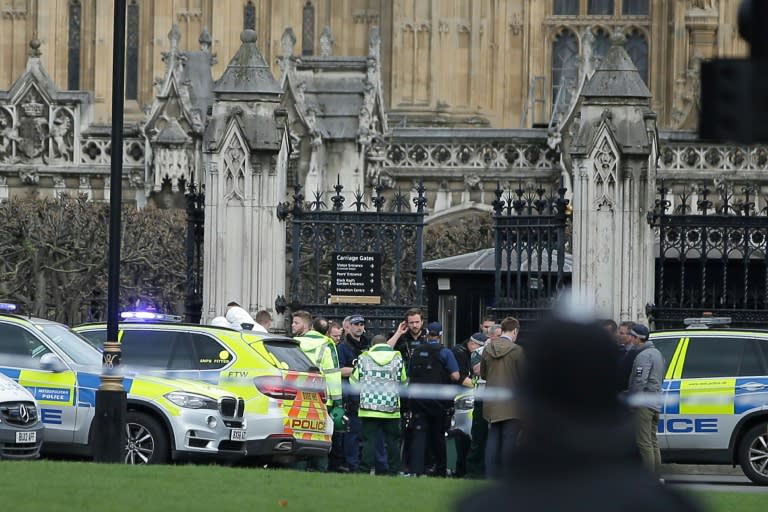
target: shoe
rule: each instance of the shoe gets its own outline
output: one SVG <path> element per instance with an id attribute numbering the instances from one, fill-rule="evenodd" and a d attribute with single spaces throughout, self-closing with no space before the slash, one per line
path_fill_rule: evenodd
<path id="1" fill-rule="evenodd" d="M 335 470 L 336 472 L 341 473 L 347 473 L 351 472 L 351 470 L 348 466 L 344 465 L 340 465 L 335 468 Z"/>

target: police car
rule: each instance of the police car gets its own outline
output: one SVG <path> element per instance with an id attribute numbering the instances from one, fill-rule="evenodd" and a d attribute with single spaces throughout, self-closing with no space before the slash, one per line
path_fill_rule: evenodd
<path id="1" fill-rule="evenodd" d="M 44 428 L 39 416 L 37 403 L 29 391 L 4 375 L 0 373 L 0 459 L 29 459 L 38 457 L 44 434 Z"/>
<path id="2" fill-rule="evenodd" d="M 39 404 L 39 415 L 45 426 L 45 440 L 41 451 L 90 455 L 97 390 L 100 385 L 102 354 L 63 324 L 11 314 L 0 310 L 0 372 L 29 390 Z M 122 383 L 127 393 L 126 439 L 125 462 L 137 464 L 166 462 L 171 459 L 229 459 L 242 457 L 245 453 L 244 401 L 232 393 L 197 382 L 167 379 L 151 376 L 126 376 Z"/>
<path id="3" fill-rule="evenodd" d="M 123 365 L 142 367 L 142 372 L 205 381 L 242 396 L 246 402 L 246 418 L 248 422 L 247 456 L 271 462 L 326 455 L 330 449 L 333 424 L 325 405 L 325 379 L 319 371 L 300 349 L 298 343 L 290 338 L 208 325 L 175 323 L 179 318 L 152 312 L 123 312 L 119 333 Z M 86 324 L 73 328 L 95 347 L 102 346 L 106 338 L 106 324 Z"/>
<path id="4" fill-rule="evenodd" d="M 663 387 L 663 402 L 658 431 L 659 445 L 664 462 L 707 464 L 739 464 L 747 477 L 757 484 L 768 485 L 768 333 L 723 329 L 698 329 L 652 333 L 651 339 L 667 361 L 667 370 Z"/>

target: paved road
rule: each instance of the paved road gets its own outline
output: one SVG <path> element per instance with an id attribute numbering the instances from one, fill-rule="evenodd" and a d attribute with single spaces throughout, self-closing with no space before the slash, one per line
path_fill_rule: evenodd
<path id="1" fill-rule="evenodd" d="M 666 483 L 671 486 L 682 489 L 700 491 L 704 490 L 708 491 L 750 493 L 768 494 L 768 486 L 760 486 L 752 484 L 751 481 L 742 475 L 692 474 L 665 474 L 664 477 Z"/>

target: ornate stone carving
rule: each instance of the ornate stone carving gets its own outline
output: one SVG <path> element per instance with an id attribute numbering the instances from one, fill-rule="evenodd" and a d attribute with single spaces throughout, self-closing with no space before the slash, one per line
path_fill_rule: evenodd
<path id="1" fill-rule="evenodd" d="M 57 111 L 50 129 L 50 144 L 49 157 L 51 163 L 62 162 L 72 162 L 74 154 L 74 120 L 71 113 L 62 108 Z"/>
<path id="2" fill-rule="evenodd" d="M 714 0 L 689 0 L 690 7 L 693 9 L 710 10 L 716 10 L 717 6 Z"/>
<path id="3" fill-rule="evenodd" d="M 488 141 L 467 143 L 415 143 L 401 142 L 391 143 L 386 149 L 383 161 L 384 168 L 444 168 L 507 169 L 511 168 L 528 169 L 534 168 L 555 169 L 560 166 L 556 151 L 547 147 L 543 140 L 541 144 L 528 143 L 507 143 Z"/>
<path id="4" fill-rule="evenodd" d="M 601 210 L 605 205 L 612 211 L 615 205 L 615 191 L 617 179 L 617 157 L 607 139 L 603 138 L 599 149 L 594 158 L 594 170 L 593 179 L 595 186 L 594 203 L 597 210 Z"/>
<path id="5" fill-rule="evenodd" d="M 49 131 L 48 119 L 49 115 L 49 106 L 43 100 L 39 91 L 33 85 L 28 91 L 20 102 L 20 108 L 18 127 L 18 133 L 21 138 L 18 146 L 19 156 L 23 163 L 38 163 L 42 161 L 43 154 L 46 148 Z"/>
<path id="6" fill-rule="evenodd" d="M 228 200 L 235 199 L 241 201 L 245 200 L 245 178 L 246 156 L 244 151 L 237 137 L 233 136 L 228 147 L 224 153 L 224 197 Z"/>
<path id="7" fill-rule="evenodd" d="M 0 163 L 14 163 L 18 144 L 22 141 L 18 133 L 18 129 L 14 124 L 12 115 L 5 108 L 0 108 Z"/>
<path id="8" fill-rule="evenodd" d="M 25 185 L 39 185 L 39 175 L 37 169 L 25 169 L 19 171 L 19 175 L 21 182 Z"/>
<path id="9" fill-rule="evenodd" d="M 522 15 L 518 12 L 513 12 L 509 20 L 509 26 L 511 31 L 513 35 L 518 35 L 522 32 L 523 24 L 522 19 Z"/>
<path id="10" fill-rule="evenodd" d="M 699 53 L 695 53 L 691 59 L 688 68 L 681 78 L 676 79 L 676 93 L 674 101 L 674 106 L 671 115 L 673 126 L 677 128 L 684 127 L 692 114 L 698 112 L 700 108 L 700 68 L 703 58 Z"/>
<path id="11" fill-rule="evenodd" d="M 331 33 L 330 27 L 326 26 L 323 30 L 320 37 L 320 57 L 328 57 L 332 55 L 332 47 L 335 41 Z"/>

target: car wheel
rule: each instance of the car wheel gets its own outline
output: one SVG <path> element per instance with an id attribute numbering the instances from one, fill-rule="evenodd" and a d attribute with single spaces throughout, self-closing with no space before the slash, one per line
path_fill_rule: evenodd
<path id="1" fill-rule="evenodd" d="M 768 485 L 768 423 L 760 423 L 749 430 L 740 441 L 738 456 L 739 463 L 745 474 L 752 482 L 761 485 Z"/>
<path id="2" fill-rule="evenodd" d="M 126 418 L 126 439 L 125 464 L 161 464 L 168 462 L 169 450 L 169 441 L 165 430 L 157 420 L 145 413 L 129 411 Z"/>

